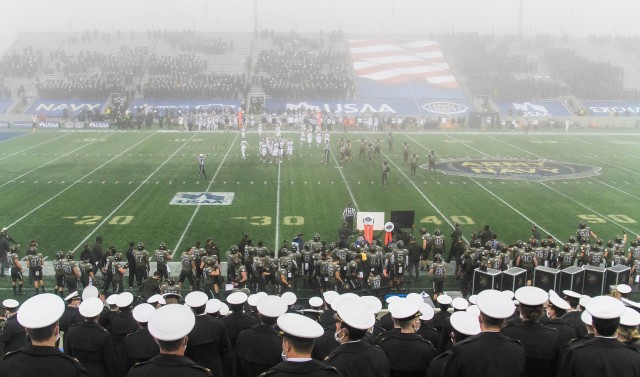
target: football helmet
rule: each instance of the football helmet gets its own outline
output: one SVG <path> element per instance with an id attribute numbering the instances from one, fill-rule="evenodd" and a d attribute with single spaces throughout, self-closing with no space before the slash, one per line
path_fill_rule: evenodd
<path id="1" fill-rule="evenodd" d="M 579 228 L 582 229 L 586 228 L 586 223 L 583 221 L 579 223 Z"/>
<path id="2" fill-rule="evenodd" d="M 573 235 L 569 237 L 569 242 L 571 243 L 575 243 L 576 241 L 575 235 L 574 237 Z"/>
<path id="3" fill-rule="evenodd" d="M 115 261 L 121 261 L 123 257 L 122 253 L 117 252 L 114 256 Z"/>
<path id="4" fill-rule="evenodd" d="M 317 233 L 315 233 L 313 237 L 313 239 L 315 242 L 319 242 L 320 240 L 320 235 Z"/>
<path id="5" fill-rule="evenodd" d="M 397 247 L 400 249 L 404 248 L 404 241 L 400 240 L 397 243 Z"/>
<path id="6" fill-rule="evenodd" d="M 166 250 L 166 244 L 164 243 L 160 243 L 159 245 L 159 249 L 162 250 Z"/>
<path id="7" fill-rule="evenodd" d="M 72 251 L 67 251 L 66 254 L 66 259 L 72 260 L 74 257 L 74 252 Z"/>
<path id="8" fill-rule="evenodd" d="M 596 244 L 600 246 L 603 246 L 604 242 L 602 239 L 598 238 L 596 241 Z"/>
<path id="9" fill-rule="evenodd" d="M 611 247 L 610 248 L 614 246 L 614 241 L 612 240 L 608 240 L 607 243 L 607 247 Z"/>
<path id="10" fill-rule="evenodd" d="M 440 229 L 435 229 L 434 233 L 436 237 L 437 236 L 440 236 L 441 234 L 441 233 Z"/>
<path id="11" fill-rule="evenodd" d="M 434 257 L 434 262 L 441 263 L 442 261 L 442 257 L 440 253 L 437 253 Z"/>
<path id="12" fill-rule="evenodd" d="M 144 245 L 143 242 L 138 242 L 137 247 L 138 250 L 142 250 L 144 249 Z"/>
<path id="13" fill-rule="evenodd" d="M 56 259 L 59 260 L 63 259 L 64 257 L 64 253 L 61 251 L 57 251 L 56 254 Z"/>

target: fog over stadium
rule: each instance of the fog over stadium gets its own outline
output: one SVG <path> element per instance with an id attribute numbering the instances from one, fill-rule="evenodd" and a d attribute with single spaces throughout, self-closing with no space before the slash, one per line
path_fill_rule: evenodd
<path id="1" fill-rule="evenodd" d="M 241 0 L 225 1 L 203 0 L 112 0 L 108 1 L 92 0 L 24 0 L 3 3 L 4 20 L 0 25 L 0 52 L 4 52 L 15 39 L 18 32 L 31 31 L 74 32 L 86 30 L 111 31 L 144 31 L 152 29 L 187 30 L 214 32 L 245 32 L 254 30 L 254 14 L 257 9 L 257 27 L 283 32 L 293 30 L 305 32 L 340 30 L 346 33 L 414 33 L 456 31 L 476 31 L 482 34 L 515 34 L 521 32 L 527 35 L 543 34 L 580 36 L 595 35 L 634 35 L 640 32 L 636 17 L 640 12 L 640 2 L 624 0 L 601 1 L 597 0 L 521 0 L 455 0 L 443 1 L 421 0 Z M 520 24 L 520 10 L 522 6 L 522 20 Z"/>

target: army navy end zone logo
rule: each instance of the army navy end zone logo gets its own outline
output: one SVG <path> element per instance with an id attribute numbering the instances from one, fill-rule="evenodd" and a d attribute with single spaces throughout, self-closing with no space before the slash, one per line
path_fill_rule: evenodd
<path id="1" fill-rule="evenodd" d="M 497 159 L 464 159 L 458 160 L 445 161 L 438 163 L 436 169 L 446 174 L 479 178 L 503 179 L 514 180 L 539 181 L 582 178 L 599 175 L 601 168 L 594 166 L 570 163 L 558 162 L 543 160 L 519 160 Z M 419 166 L 423 169 L 429 169 L 427 164 Z"/>
<path id="2" fill-rule="evenodd" d="M 172 205 L 231 205 L 233 201 L 235 193 L 231 192 L 178 192 L 173 198 L 170 203 Z"/>

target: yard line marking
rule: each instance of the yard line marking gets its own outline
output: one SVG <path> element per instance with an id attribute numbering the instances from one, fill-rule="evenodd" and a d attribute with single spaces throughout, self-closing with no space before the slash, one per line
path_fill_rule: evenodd
<path id="1" fill-rule="evenodd" d="M 67 134 L 60 136 L 46 141 L 28 148 L 24 149 L 19 152 L 12 153 L 0 158 L 0 160 L 2 160 L 16 155 L 20 153 L 22 153 L 26 151 L 40 146 L 56 140 L 65 137 L 69 135 L 70 134 Z M 4 140 L 2 141 L 13 140 L 16 138 L 13 138 Z"/>
<path id="2" fill-rule="evenodd" d="M 595 146 L 600 149 L 604 148 L 603 147 L 602 145 L 598 145 L 581 139 L 572 139 L 580 142 L 594 146 Z M 614 150 L 618 153 L 620 153 L 624 155 L 625 156 L 636 159 L 638 156 L 631 155 L 627 153 L 623 152 L 619 150 Z M 612 150 L 608 148 L 606 148 L 604 149 L 610 150 Z M 615 158 L 618 156 L 614 155 L 613 157 Z"/>
<path id="3" fill-rule="evenodd" d="M 590 159 L 599 161 L 600 163 L 612 166 L 621 170 L 623 170 L 631 173 L 636 175 L 640 175 L 640 173 L 630 169 L 611 163 L 607 162 L 606 161 L 601 159 L 597 156 L 593 156 L 570 150 L 570 149 L 559 146 L 556 147 L 562 149 L 572 153 L 577 153 L 577 157 L 585 157 Z M 534 137 L 534 139 L 538 140 L 542 140 L 540 139 Z"/>
<path id="4" fill-rule="evenodd" d="M 18 223 L 39 209 L 65 192 L 69 189 L 77 184 L 78 182 L 94 173 L 114 160 L 119 157 L 116 156 L 111 159 L 107 161 L 82 177 L 78 180 L 72 183 L 64 189 L 57 194 L 48 199 L 26 214 L 8 226 L 11 227 Z M 129 148 L 127 150 L 133 149 L 135 147 L 150 138 L 155 133 L 151 133 L 150 135 L 140 141 Z M 62 181 L 61 185 L 62 184 L 66 181 Z"/>
<path id="5" fill-rule="evenodd" d="M 112 211 L 109 215 L 105 216 L 103 220 L 76 246 L 76 249 L 80 248 L 83 245 L 88 241 L 90 237 L 116 213 L 139 189 L 143 187 L 145 183 L 159 171 L 166 163 L 170 161 L 172 157 L 180 151 L 183 147 L 187 145 L 192 138 L 196 136 L 196 134 L 194 134 L 185 142 L 155 170 L 150 174 Z"/>
<path id="6" fill-rule="evenodd" d="M 343 180 L 345 184 L 349 194 L 351 198 L 351 202 L 352 202 L 357 212 L 358 210 L 359 212 L 359 208 L 352 191 L 344 175 L 343 169 L 338 169 Z M 330 148 L 330 152 L 334 161 L 335 161 L 337 167 L 339 167 L 338 161 L 335 156 L 333 149 Z"/>
<path id="7" fill-rule="evenodd" d="M 575 203 L 582 207 L 603 218 L 607 218 L 610 222 L 622 228 L 629 232 L 635 233 L 637 232 L 633 231 L 619 223 L 615 221 L 610 218 L 608 218 L 602 214 L 585 205 L 567 195 L 566 195 L 547 185 L 543 182 L 539 182 L 540 184 L 544 186 Z"/>
<path id="8" fill-rule="evenodd" d="M 239 134 L 236 134 L 236 136 L 229 147 L 218 167 L 212 178 L 209 183 L 205 191 L 207 193 L 210 189 L 221 169 L 221 168 L 230 152 L 237 139 Z M 176 252 L 179 248 L 187 232 L 191 225 L 201 206 L 202 205 L 198 204 L 195 209 L 193 214 L 187 224 L 174 249 L 172 253 L 172 258 Z"/>
<path id="9" fill-rule="evenodd" d="M 281 182 L 280 184 L 281 176 L 281 168 L 282 164 L 278 164 L 277 184 L 276 199 L 276 212 L 275 235 L 275 244 L 274 249 L 279 251 L 279 227 L 280 209 L 281 187 Z"/>

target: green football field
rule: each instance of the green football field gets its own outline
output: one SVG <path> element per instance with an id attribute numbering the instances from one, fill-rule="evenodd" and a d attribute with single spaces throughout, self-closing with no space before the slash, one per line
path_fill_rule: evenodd
<path id="1" fill-rule="evenodd" d="M 38 239 L 42 252 L 51 260 L 57 250 L 75 250 L 78 255 L 85 243 L 93 244 L 96 235 L 103 235 L 106 244 L 123 251 L 129 241 L 142 241 L 153 251 L 161 241 L 173 251 L 181 252 L 199 240 L 213 239 L 224 252 L 247 231 L 256 244 L 261 239 L 270 249 L 301 232 L 308 241 L 316 231 L 326 241 L 335 241 L 345 205 L 352 201 L 359 211 L 385 212 L 385 222 L 393 211 L 415 211 L 415 231 L 424 226 L 432 233 L 438 227 L 448 237 L 453 223 L 459 222 L 466 238 L 487 223 L 506 244 L 529 237 L 531 224 L 536 224 L 543 236 L 550 235 L 564 242 L 575 231 L 579 222 L 584 220 L 605 241 L 626 232 L 633 238 L 640 232 L 640 134 L 632 132 L 557 133 L 524 135 L 520 133 L 394 133 L 394 149 L 389 151 L 384 133 L 331 133 L 332 154 L 330 165 L 321 164 L 323 150 L 315 144 L 300 146 L 298 131 L 284 134 L 295 141 L 294 157 L 279 164 L 263 164 L 258 160 L 258 133 L 247 133 L 249 147 L 247 160 L 240 159 L 240 133 L 75 131 L 16 134 L 8 131 L 0 143 L 0 222 L 22 246 L 22 255 L 30 239 Z M 429 172 L 421 165 L 414 180 L 400 150 L 405 141 L 420 158 L 420 164 L 426 164 L 429 150 L 436 150 L 438 172 Z M 229 205 L 171 205 L 177 193 L 196 193 L 200 198 L 209 191 L 211 201 L 226 202 L 233 198 Z M 381 157 L 373 162 L 358 159 L 359 139 L 382 139 Z M 338 167 L 336 145 L 341 136 L 353 141 L 353 160 L 344 167 Z M 196 154 L 209 154 L 206 164 L 208 179 L 197 180 L 198 168 Z M 381 160 L 389 160 L 391 167 L 388 187 L 381 187 Z M 466 175 L 444 174 L 442 170 L 456 171 Z"/>

